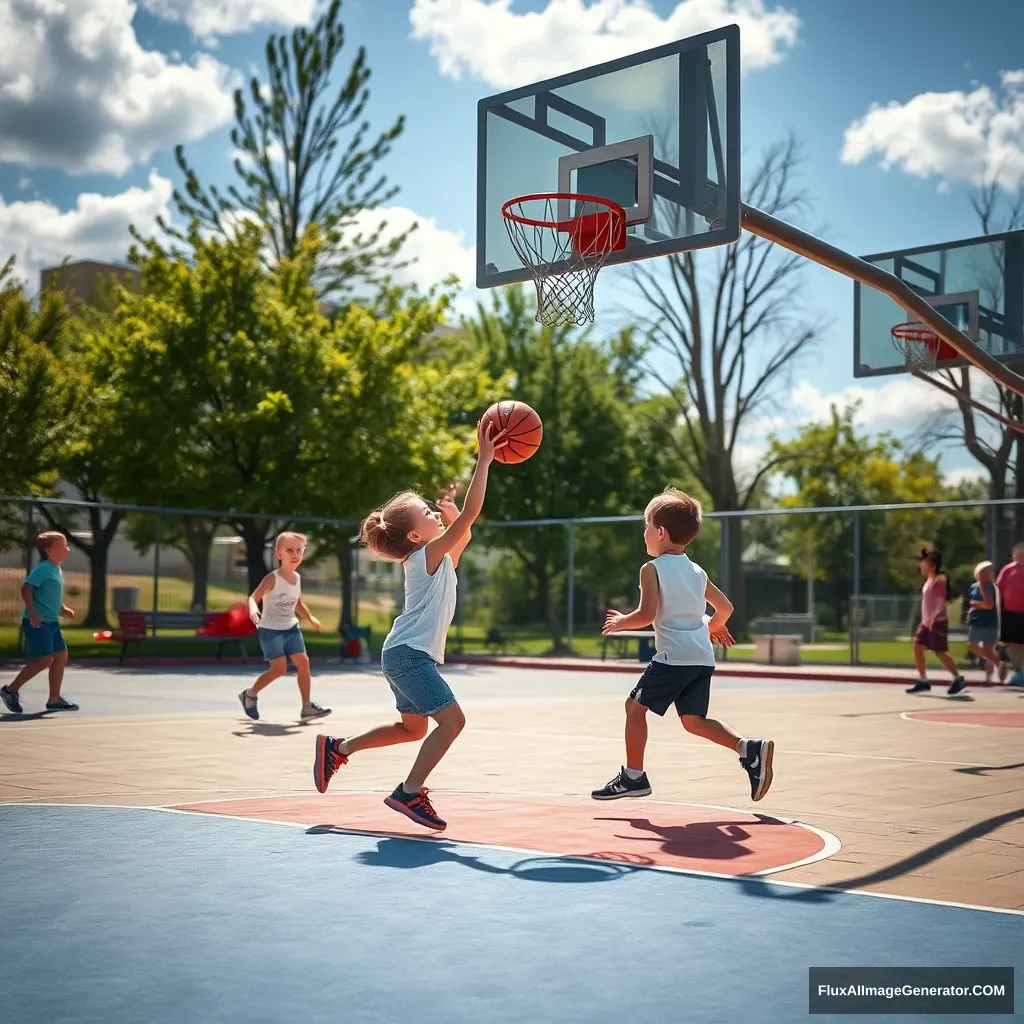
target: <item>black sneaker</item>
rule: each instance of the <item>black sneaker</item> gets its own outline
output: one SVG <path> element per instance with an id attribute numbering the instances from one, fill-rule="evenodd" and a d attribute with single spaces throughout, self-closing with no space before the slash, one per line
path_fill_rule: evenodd
<path id="1" fill-rule="evenodd" d="M 427 795 L 429 791 L 425 786 L 418 793 L 410 794 L 405 791 L 403 786 L 399 784 L 390 796 L 386 797 L 384 801 L 385 805 L 405 815 L 415 822 L 436 831 L 442 831 L 447 827 L 447 822 L 440 818 L 432 806 Z"/>
<path id="2" fill-rule="evenodd" d="M 321 793 L 326 793 L 330 780 L 337 770 L 348 762 L 348 757 L 336 751 L 334 738 L 321 734 L 316 737 L 314 769 L 314 780 L 317 790 Z"/>
<path id="3" fill-rule="evenodd" d="M 963 676 L 957 676 L 952 682 L 947 691 L 947 696 L 955 696 L 965 689 L 966 685 L 966 682 Z"/>
<path id="4" fill-rule="evenodd" d="M 739 759 L 742 767 L 747 773 L 751 788 L 751 799 L 756 802 L 762 799 L 768 791 L 771 785 L 773 776 L 772 771 L 774 744 L 772 740 L 748 740 L 747 745 L 747 755 Z"/>
<path id="5" fill-rule="evenodd" d="M 923 680 L 919 680 L 912 686 L 906 689 L 905 693 L 912 694 L 928 692 L 932 689 L 929 682 Z"/>
<path id="6" fill-rule="evenodd" d="M 51 712 L 66 711 L 78 711 L 80 707 L 62 696 L 59 696 L 56 701 L 46 703 L 46 710 Z"/>
<path id="7" fill-rule="evenodd" d="M 631 779 L 623 766 L 617 776 L 600 789 L 591 792 L 592 798 L 599 800 L 610 800 L 628 797 L 641 797 L 651 795 L 652 790 L 647 776 L 645 772 L 637 779 Z"/>
<path id="8" fill-rule="evenodd" d="M 259 714 L 257 701 L 257 697 L 251 694 L 247 688 L 238 694 L 239 699 L 245 713 L 251 720 L 259 720 Z"/>
<path id="9" fill-rule="evenodd" d="M 20 700 L 20 696 L 18 692 L 10 691 L 7 686 L 0 688 L 0 697 L 10 713 L 19 714 L 23 713 L 23 709 Z"/>

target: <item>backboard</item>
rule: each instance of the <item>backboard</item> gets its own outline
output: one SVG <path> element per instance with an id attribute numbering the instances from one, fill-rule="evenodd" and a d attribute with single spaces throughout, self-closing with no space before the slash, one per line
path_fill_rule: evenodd
<path id="1" fill-rule="evenodd" d="M 626 247 L 607 256 L 606 266 L 736 241 L 740 232 L 740 65 L 738 25 L 730 26 L 484 99 L 478 105 L 477 287 L 492 287 L 531 280 L 508 237 L 501 206 L 516 196 L 539 193 L 584 193 L 615 201 L 626 210 Z"/>
<path id="2" fill-rule="evenodd" d="M 1024 230 L 862 257 L 867 262 L 895 275 L 921 296 L 957 328 L 1005 364 L 1024 362 Z M 854 374 L 856 378 L 906 372 L 906 365 L 892 341 L 891 327 L 915 318 L 892 299 L 876 289 L 854 282 Z M 939 362 L 939 368 L 952 368 L 970 365 L 959 356 Z"/>

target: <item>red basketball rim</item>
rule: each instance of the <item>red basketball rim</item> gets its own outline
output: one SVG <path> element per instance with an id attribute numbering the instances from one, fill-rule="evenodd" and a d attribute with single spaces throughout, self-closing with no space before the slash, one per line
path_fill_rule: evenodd
<path id="1" fill-rule="evenodd" d="M 574 223 L 575 217 L 568 222 L 530 218 L 511 211 L 512 206 L 532 201 L 545 201 L 549 200 L 560 201 L 587 202 L 603 205 L 614 215 L 624 223 L 626 216 L 625 209 L 617 203 L 602 197 L 588 194 L 561 192 L 522 195 L 509 200 L 502 205 L 502 213 L 505 218 L 527 226 L 563 230 L 563 223 Z"/>

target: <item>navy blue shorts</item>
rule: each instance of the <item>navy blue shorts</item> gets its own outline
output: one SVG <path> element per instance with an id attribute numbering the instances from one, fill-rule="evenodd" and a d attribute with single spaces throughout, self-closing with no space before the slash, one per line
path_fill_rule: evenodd
<path id="1" fill-rule="evenodd" d="M 67 650 L 59 623 L 43 621 L 39 627 L 33 627 L 28 619 L 23 619 L 26 657 L 30 660 L 51 656 Z"/>
<path id="2" fill-rule="evenodd" d="M 275 629 L 259 627 L 258 632 L 262 653 L 267 660 L 271 661 L 291 655 L 302 654 L 306 653 L 303 635 L 299 626 L 295 625 L 287 629 Z"/>
<path id="3" fill-rule="evenodd" d="M 630 696 L 637 702 L 662 717 L 673 703 L 679 716 L 691 715 L 702 718 L 707 717 L 710 701 L 711 680 L 715 670 L 714 666 L 679 666 L 651 661 Z"/>
<path id="4" fill-rule="evenodd" d="M 382 670 L 395 696 L 397 710 L 401 713 L 427 717 L 456 704 L 457 700 L 446 682 L 440 674 L 434 661 L 427 653 L 403 644 L 383 651 L 381 658 Z"/>

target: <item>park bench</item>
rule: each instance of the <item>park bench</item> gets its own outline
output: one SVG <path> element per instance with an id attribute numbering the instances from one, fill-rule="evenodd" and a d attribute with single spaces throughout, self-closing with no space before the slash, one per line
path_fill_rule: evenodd
<path id="1" fill-rule="evenodd" d="M 762 634 L 754 636 L 754 662 L 759 664 L 778 665 L 799 665 L 801 661 L 800 651 L 802 638 L 800 635 L 782 634 Z"/>
<path id="2" fill-rule="evenodd" d="M 245 640 L 256 636 L 256 628 L 249 618 L 246 610 L 244 621 L 238 612 L 233 609 L 227 612 L 179 611 L 146 611 L 135 609 L 120 609 L 118 613 L 118 632 L 97 634 L 97 638 L 122 644 L 119 663 L 124 662 L 129 644 L 143 645 L 155 640 L 162 644 L 183 641 L 193 643 L 198 640 L 218 643 L 217 659 L 222 657 L 225 645 L 237 643 L 244 661 L 249 660 Z M 192 635 L 171 637 L 158 635 L 160 630 L 195 630 Z"/>
<path id="3" fill-rule="evenodd" d="M 454 653 L 462 654 L 466 646 L 472 644 L 479 644 L 493 654 L 498 651 L 505 655 L 509 641 L 497 628 L 490 628 L 483 637 L 471 635 L 457 635 L 448 640 Z"/>
<path id="4" fill-rule="evenodd" d="M 642 662 L 650 662 L 655 652 L 654 644 L 655 634 L 652 629 L 651 631 L 621 631 L 601 637 L 601 661 L 606 660 L 608 646 L 612 647 L 614 655 L 620 657 L 627 655 L 632 640 L 638 641 L 638 650 L 637 659 Z"/>

